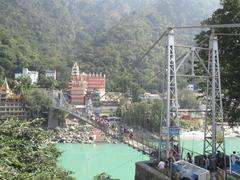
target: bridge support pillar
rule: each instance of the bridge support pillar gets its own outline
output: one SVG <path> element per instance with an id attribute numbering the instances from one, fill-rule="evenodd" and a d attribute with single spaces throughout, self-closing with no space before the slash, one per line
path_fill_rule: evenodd
<path id="1" fill-rule="evenodd" d="M 61 111 L 56 109 L 50 108 L 48 118 L 48 128 L 51 129 L 55 129 L 57 127 L 61 127 L 61 128 L 66 126 L 65 117 L 65 113 Z"/>

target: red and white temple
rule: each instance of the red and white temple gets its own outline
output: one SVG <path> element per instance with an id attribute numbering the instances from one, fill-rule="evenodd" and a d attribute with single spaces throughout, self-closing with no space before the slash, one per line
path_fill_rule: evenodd
<path id="1" fill-rule="evenodd" d="M 88 74 L 84 73 L 84 72 L 80 74 L 79 67 L 77 63 L 75 63 L 72 68 L 71 80 L 70 80 L 69 84 L 69 88 L 70 100 L 71 104 L 76 106 L 78 108 L 84 108 L 86 104 L 86 96 L 87 92 L 94 91 L 98 91 L 100 95 L 100 97 L 104 95 L 105 93 L 105 83 L 106 81 L 105 74 L 98 74 L 94 73 L 92 74 Z"/>

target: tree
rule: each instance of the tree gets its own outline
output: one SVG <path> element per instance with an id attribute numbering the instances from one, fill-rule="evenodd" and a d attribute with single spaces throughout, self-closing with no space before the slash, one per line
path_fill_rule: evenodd
<path id="1" fill-rule="evenodd" d="M 115 179 L 111 178 L 111 176 L 104 172 L 100 174 L 99 174 L 95 176 L 94 175 L 94 180 L 118 180 L 120 179 Z"/>
<path id="2" fill-rule="evenodd" d="M 129 125 L 136 125 L 154 132 L 159 132 L 159 129 L 161 124 L 162 114 L 164 111 L 162 102 L 158 100 L 153 100 L 155 101 L 143 102 L 136 102 L 132 104 L 131 105 L 126 111 L 126 113 L 124 110 L 123 115 L 124 117 L 127 121 Z"/>
<path id="3" fill-rule="evenodd" d="M 182 108 L 195 109 L 199 107 L 199 103 L 197 99 L 196 95 L 194 95 L 193 91 L 187 90 L 189 89 L 183 89 L 185 90 L 181 90 L 179 94 L 179 101 L 178 101 L 181 109 Z"/>
<path id="4" fill-rule="evenodd" d="M 70 176 L 71 172 L 66 171 L 62 169 L 57 166 L 57 160 L 61 155 L 61 154 L 54 144 L 50 143 L 51 134 L 40 128 L 42 121 L 41 119 L 36 119 L 32 121 L 26 121 L 11 119 L 0 121 L 0 179 L 15 179 L 13 180 L 34 179 L 38 180 L 45 179 L 63 179 L 70 180 L 75 178 Z"/>
<path id="5" fill-rule="evenodd" d="M 45 119 L 48 112 L 49 108 L 51 105 L 51 99 L 49 96 L 47 91 L 43 89 L 36 88 L 26 91 L 23 95 L 23 100 L 26 106 L 28 114 L 31 117 L 29 118 L 45 117 Z"/>
<path id="6" fill-rule="evenodd" d="M 38 83 L 38 85 L 42 88 L 48 89 L 51 90 L 57 87 L 58 86 L 58 82 L 52 77 L 47 77 L 43 76 L 45 77 L 41 77 Z"/>
<path id="7" fill-rule="evenodd" d="M 13 91 L 17 94 L 21 94 L 28 90 L 29 88 L 30 90 L 31 84 L 31 79 L 30 77 L 22 76 L 18 78 L 14 81 L 13 82 Z"/>
<path id="8" fill-rule="evenodd" d="M 218 38 L 219 46 L 220 52 L 219 50 L 220 67 L 221 71 L 222 87 L 222 92 L 224 95 L 223 99 L 224 111 L 224 119 L 233 125 L 235 123 L 240 122 L 240 90 L 239 92 L 240 86 L 240 70 L 239 72 L 240 64 L 240 50 L 239 52 L 240 44 L 240 36 L 225 36 L 219 35 Z M 221 0 L 222 7 L 217 10 L 213 13 L 212 17 L 204 21 L 203 24 L 223 24 L 240 23 L 240 0 Z M 216 33 L 240 34 L 240 28 L 224 28 L 222 29 L 216 29 Z M 203 45 L 202 39 L 210 34 L 210 32 L 201 32 L 196 38 L 198 44 L 205 47 L 207 42 Z M 207 54 L 203 52 L 200 53 L 206 57 L 207 57 Z"/>

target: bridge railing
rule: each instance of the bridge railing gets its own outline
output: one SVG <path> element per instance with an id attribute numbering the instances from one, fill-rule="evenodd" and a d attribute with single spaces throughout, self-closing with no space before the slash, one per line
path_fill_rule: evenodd
<path id="1" fill-rule="evenodd" d="M 156 137 L 154 137 L 152 133 L 148 132 L 145 131 L 147 130 L 140 129 L 130 128 L 133 129 L 133 134 L 134 135 L 130 136 L 130 133 L 126 133 L 122 130 L 127 126 L 124 122 L 119 122 L 117 123 L 112 127 L 109 123 L 102 119 L 98 118 L 91 118 L 88 113 L 78 111 L 73 105 L 69 104 L 64 95 L 61 91 L 55 91 L 51 93 L 52 99 L 53 107 L 62 110 L 71 114 L 81 119 L 87 123 L 92 125 L 97 128 L 101 130 L 106 134 L 119 140 L 134 146 L 140 150 L 144 151 L 146 153 L 150 154 L 158 149 L 158 142 Z"/>

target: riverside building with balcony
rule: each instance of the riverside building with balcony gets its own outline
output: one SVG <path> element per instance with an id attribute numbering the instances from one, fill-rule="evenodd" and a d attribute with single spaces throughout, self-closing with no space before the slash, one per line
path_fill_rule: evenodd
<path id="1" fill-rule="evenodd" d="M 0 119 L 15 118 L 22 119 L 26 117 L 25 108 L 22 102 L 21 96 L 19 95 L 14 94 L 10 88 L 9 87 L 7 80 L 5 79 L 4 83 L 1 85 L 0 90 Z"/>

